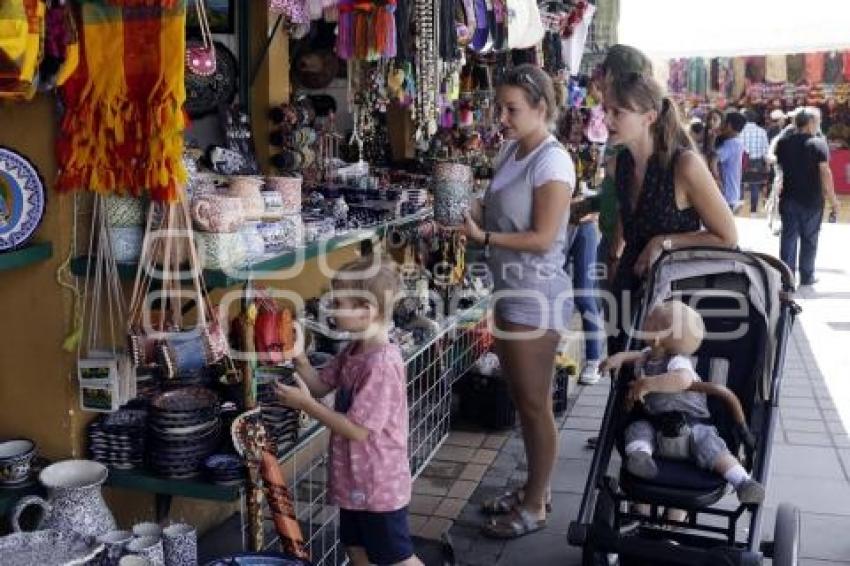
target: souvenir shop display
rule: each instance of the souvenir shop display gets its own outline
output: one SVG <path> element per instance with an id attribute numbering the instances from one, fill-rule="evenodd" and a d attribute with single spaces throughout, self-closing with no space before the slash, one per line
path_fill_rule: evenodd
<path id="1" fill-rule="evenodd" d="M 16 152 L 0 146 L 0 253 L 18 248 L 26 244 L 39 226 L 45 213 L 46 193 L 43 180 L 39 172 L 27 158 Z"/>
<path id="2" fill-rule="evenodd" d="M 57 143 L 57 158 L 62 165 L 56 186 L 60 192 L 83 190 L 104 194 L 122 194 L 126 192 L 138 197 L 145 190 L 154 201 L 173 202 L 179 199 L 187 176 L 182 161 L 184 118 L 182 107 L 185 100 L 185 3 L 167 8 L 157 5 L 142 13 L 132 7 L 102 2 L 83 2 L 80 8 L 81 64 L 62 86 L 60 92 L 65 109 Z M 141 57 L 137 53 L 150 53 L 151 57 Z M 133 39 L 125 43 L 125 36 Z M 94 144 L 89 140 L 101 140 Z"/>

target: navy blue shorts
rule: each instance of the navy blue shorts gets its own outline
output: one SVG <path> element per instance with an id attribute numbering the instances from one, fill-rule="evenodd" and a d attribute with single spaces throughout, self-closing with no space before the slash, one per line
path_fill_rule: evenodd
<path id="1" fill-rule="evenodd" d="M 413 556 L 414 550 L 409 531 L 408 518 L 408 509 L 405 507 L 397 511 L 385 512 L 356 511 L 340 509 L 340 540 L 345 547 L 363 547 L 371 563 L 379 566 L 393 564 L 403 561 Z"/>

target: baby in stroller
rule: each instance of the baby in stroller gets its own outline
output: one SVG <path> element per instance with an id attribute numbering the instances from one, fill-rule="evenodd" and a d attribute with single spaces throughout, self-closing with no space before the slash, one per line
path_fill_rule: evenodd
<path id="1" fill-rule="evenodd" d="M 701 381 L 689 357 L 700 347 L 705 331 L 704 321 L 697 312 L 680 301 L 670 300 L 653 308 L 647 315 L 642 331 L 648 347 L 643 350 L 622 352 L 612 355 L 601 364 L 602 371 L 619 369 L 623 364 L 634 364 L 636 378 L 631 384 L 626 397 L 627 410 L 631 411 L 636 403 L 639 417 L 628 425 L 625 431 L 625 446 L 626 468 L 632 475 L 645 479 L 654 478 L 659 471 L 652 455 L 673 459 L 692 459 L 699 467 L 719 473 L 733 486 L 740 501 L 746 504 L 762 503 L 765 493 L 763 485 L 752 478 L 743 466 L 729 451 L 726 444 L 712 424 L 705 393 L 700 390 Z"/>

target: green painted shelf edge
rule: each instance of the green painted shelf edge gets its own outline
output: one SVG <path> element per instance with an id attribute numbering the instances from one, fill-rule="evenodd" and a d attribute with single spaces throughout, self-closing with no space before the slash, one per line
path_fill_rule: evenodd
<path id="1" fill-rule="evenodd" d="M 106 485 L 110 487 L 121 488 L 168 495 L 207 500 L 231 502 L 239 499 L 242 485 L 220 485 L 197 479 L 178 480 L 161 478 L 148 471 L 139 469 L 123 470 L 110 468 Z"/>
<path id="2" fill-rule="evenodd" d="M 37 242 L 20 249 L 0 253 L 0 271 L 12 270 L 32 264 L 43 261 L 51 257 L 53 253 L 53 248 L 51 242 Z"/>
<path id="3" fill-rule="evenodd" d="M 430 210 L 369 228 L 353 230 L 323 241 L 309 244 L 302 248 L 264 259 L 244 268 L 225 270 L 204 270 L 204 279 L 208 288 L 225 288 L 240 284 L 249 278 L 260 279 L 271 276 L 274 272 L 289 269 L 301 262 L 305 262 L 328 254 L 339 249 L 377 237 L 382 237 L 390 228 L 430 218 L 431 214 Z M 137 263 L 117 263 L 119 275 L 123 280 L 131 280 L 136 277 Z M 72 259 L 71 270 L 75 276 L 85 276 L 88 259 L 86 255 Z"/>

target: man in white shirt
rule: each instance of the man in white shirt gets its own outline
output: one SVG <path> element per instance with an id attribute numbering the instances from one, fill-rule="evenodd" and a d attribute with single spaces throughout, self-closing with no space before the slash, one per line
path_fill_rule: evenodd
<path id="1" fill-rule="evenodd" d="M 768 152 L 769 142 L 766 130 L 756 123 L 756 113 L 748 108 L 744 112 L 747 122 L 740 136 L 747 158 L 747 166 L 743 173 L 743 187 L 745 192 L 749 188 L 750 196 L 750 214 L 757 211 L 761 192 L 765 189 L 768 177 L 768 168 L 765 158 Z"/>

